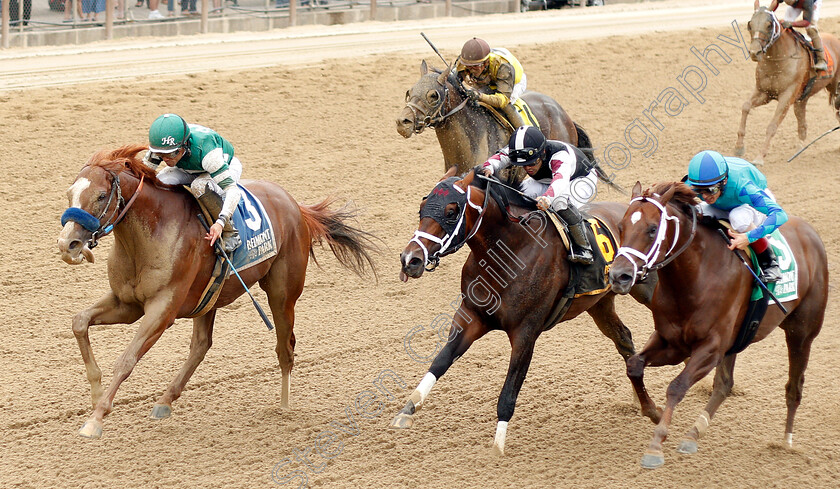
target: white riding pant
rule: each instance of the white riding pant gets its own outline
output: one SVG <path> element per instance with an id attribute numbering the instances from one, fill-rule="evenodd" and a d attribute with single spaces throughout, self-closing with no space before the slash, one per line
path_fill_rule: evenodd
<path id="1" fill-rule="evenodd" d="M 592 200 L 597 193 L 597 176 L 594 170 L 585 176 L 566 183 L 566 185 L 555 189 L 556 195 L 554 201 L 561 199 L 579 208 Z M 527 176 L 520 185 L 520 190 L 528 196 L 535 199 L 544 194 L 548 189 L 551 183 L 543 183 Z M 561 208 L 565 208 L 569 205 L 561 206 Z"/>
<path id="2" fill-rule="evenodd" d="M 704 202 L 700 202 L 701 214 L 721 219 L 728 219 L 733 229 L 740 233 L 744 233 L 759 226 L 763 223 L 767 216 L 749 205 L 745 204 L 734 208 L 728 211 L 716 208 Z M 769 189 L 764 189 L 764 191 L 769 197 L 775 201 L 775 197 Z"/>
<path id="3" fill-rule="evenodd" d="M 797 20 L 802 13 L 802 9 L 792 7 L 788 6 L 784 14 L 784 20 L 789 22 L 793 22 Z M 816 26 L 819 19 L 819 12 L 821 4 L 821 0 L 815 0 L 813 10 L 811 22 L 812 25 Z"/>
<path id="4" fill-rule="evenodd" d="M 526 91 L 527 81 L 526 75 L 523 72 L 520 82 L 515 84 L 512 91 L 510 99 L 510 103 L 513 103 L 520 98 L 524 93 Z"/>
<path id="5" fill-rule="evenodd" d="M 174 185 L 190 185 L 192 193 L 198 198 L 203 194 L 207 184 L 209 184 L 212 190 L 224 198 L 226 194 L 213 179 L 209 173 L 189 173 L 177 167 L 170 167 L 163 164 L 164 168 L 157 173 L 158 180 L 165 184 Z M 239 182 L 242 172 L 242 165 L 239 159 L 234 156 L 228 164 L 231 175 L 236 183 Z"/>

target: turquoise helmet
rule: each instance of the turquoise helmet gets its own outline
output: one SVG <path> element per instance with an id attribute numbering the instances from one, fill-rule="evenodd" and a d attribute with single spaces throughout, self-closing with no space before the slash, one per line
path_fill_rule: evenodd
<path id="1" fill-rule="evenodd" d="M 179 116 L 175 114 L 168 113 L 160 116 L 151 124 L 149 131 L 149 142 L 150 150 L 155 153 L 171 153 L 176 151 L 187 144 L 190 134 L 189 127 L 185 120 Z"/>
<path id="2" fill-rule="evenodd" d="M 696 154 L 689 162 L 687 184 L 693 187 L 706 187 L 714 185 L 726 179 L 728 175 L 728 165 L 724 157 L 716 151 L 706 150 Z"/>

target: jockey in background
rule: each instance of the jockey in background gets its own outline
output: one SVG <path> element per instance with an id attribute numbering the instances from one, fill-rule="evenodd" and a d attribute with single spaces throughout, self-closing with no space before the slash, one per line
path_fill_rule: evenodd
<path id="1" fill-rule="evenodd" d="M 718 218 L 729 219 L 732 228 L 728 231 L 732 238 L 729 248 L 733 250 L 737 248 L 744 249 L 749 245 L 755 252 L 762 271 L 759 277 L 762 282 L 769 283 L 781 280 L 781 271 L 775 254 L 766 237 L 787 221 L 788 217 L 784 210 L 778 205 L 773 194 L 767 187 L 766 177 L 752 164 L 742 159 L 734 157 L 723 157 L 720 153 L 713 151 L 701 151 L 690 160 L 686 182 L 698 195 L 703 201 L 700 205 L 702 215 Z"/>
<path id="2" fill-rule="evenodd" d="M 817 71 L 827 71 L 827 64 L 825 58 L 824 50 L 817 24 L 819 17 L 819 11 L 822 0 L 783 0 L 788 6 L 784 16 L 784 20 L 781 23 L 782 27 L 787 28 L 796 27 L 801 28 L 805 28 L 814 48 L 816 57 L 814 68 Z M 780 4 L 779 0 L 772 0 L 768 10 L 775 11 Z M 797 20 L 800 14 L 802 15 L 802 20 Z"/>
<path id="3" fill-rule="evenodd" d="M 153 122 L 149 130 L 149 149 L 143 161 L 146 165 L 157 170 L 157 179 L 168 185 L 189 185 L 192 193 L 216 219 L 205 238 L 210 241 L 210 247 L 221 236 L 225 251 L 230 253 L 242 243 L 231 217 L 242 196 L 238 184 L 242 171 L 241 162 L 234 155 L 234 147 L 213 130 L 196 124 L 187 124 L 183 118 L 174 114 L 163 114 Z M 166 164 L 163 169 L 158 170 L 161 163 Z"/>
<path id="4" fill-rule="evenodd" d="M 571 246 L 569 260 L 578 263 L 591 264 L 593 260 L 592 250 L 586 235 L 583 219 L 577 207 L 586 204 L 594 195 L 597 182 L 597 176 L 590 161 L 581 150 L 567 143 L 554 140 L 547 140 L 540 130 L 532 126 L 520 126 L 512 135 L 508 144 L 493 155 L 483 164 L 482 170 L 485 176 L 491 176 L 497 171 L 513 165 L 523 166 L 529 176 L 521 183 L 520 188 L 524 194 L 536 200 L 538 209 L 545 211 L 550 208 L 557 212 L 567 225 L 571 236 L 578 250 Z M 584 184 L 575 186 L 573 193 L 572 182 L 578 179 L 585 179 Z"/>
<path id="5" fill-rule="evenodd" d="M 515 129 L 525 124 L 513 104 L 522 96 L 526 89 L 526 76 L 520 63 L 508 50 L 501 48 L 491 49 L 485 40 L 474 38 L 464 43 L 456 68 L 458 77 L 472 87 L 467 89 L 468 97 L 474 101 L 480 101 L 501 110 Z"/>

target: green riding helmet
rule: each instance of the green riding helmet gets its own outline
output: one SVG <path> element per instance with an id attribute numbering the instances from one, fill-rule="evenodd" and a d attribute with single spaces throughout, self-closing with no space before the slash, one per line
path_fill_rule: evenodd
<path id="1" fill-rule="evenodd" d="M 168 113 L 160 116 L 153 122 L 149 130 L 149 142 L 150 150 L 155 153 L 171 153 L 177 151 L 187 143 L 190 135 L 189 127 L 185 120 L 179 116 L 175 114 Z"/>

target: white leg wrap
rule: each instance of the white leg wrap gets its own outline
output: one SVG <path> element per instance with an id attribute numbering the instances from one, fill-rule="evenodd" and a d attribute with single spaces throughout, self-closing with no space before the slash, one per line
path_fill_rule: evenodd
<path id="1" fill-rule="evenodd" d="M 420 395 L 420 401 L 418 405 L 423 403 L 426 398 L 437 380 L 435 376 L 431 373 L 427 372 L 419 384 L 416 390 Z"/>
<path id="2" fill-rule="evenodd" d="M 710 416 L 707 411 L 703 411 L 699 416 L 695 422 L 694 427 L 697 431 L 699 436 L 703 436 L 708 428 L 710 424 Z"/>
<path id="3" fill-rule="evenodd" d="M 494 446 L 497 447 L 503 454 L 508 424 L 508 422 L 500 421 L 497 424 L 494 442 Z"/>

